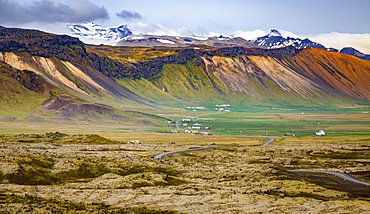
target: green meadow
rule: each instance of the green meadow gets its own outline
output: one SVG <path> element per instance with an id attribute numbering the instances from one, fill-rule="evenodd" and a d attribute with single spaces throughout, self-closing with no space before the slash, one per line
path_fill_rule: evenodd
<path id="1" fill-rule="evenodd" d="M 370 114 L 368 113 L 368 107 L 360 107 L 358 108 L 334 109 L 288 109 L 254 108 L 250 111 L 246 112 L 216 112 L 216 110 L 210 111 L 194 111 L 176 108 L 168 110 L 160 109 L 145 109 L 133 112 L 140 114 L 145 123 L 130 121 L 115 122 L 111 119 L 93 123 L 78 121 L 52 121 L 50 120 L 30 122 L 26 120 L 4 121 L 0 121 L 0 135 L 9 135 L 23 133 L 36 133 L 41 134 L 47 132 L 53 132 L 57 131 L 68 134 L 97 134 L 109 138 L 119 140 L 126 140 L 139 139 L 146 142 L 185 142 L 194 141 L 205 142 L 225 141 L 220 138 L 228 136 L 240 137 L 247 136 L 272 136 L 278 141 L 290 142 L 292 143 L 304 141 L 329 141 L 331 140 L 341 142 L 354 140 L 362 142 L 370 141 Z M 217 140 L 213 139 L 205 140 L 211 136 L 205 136 L 193 134 L 185 134 L 184 131 L 186 127 L 198 126 L 194 123 L 199 123 L 206 127 L 210 127 L 209 134 L 213 136 L 218 136 Z M 179 129 L 177 134 L 155 134 L 146 133 L 151 131 L 166 132 L 175 128 L 174 121 L 179 120 Z M 320 137 L 314 134 L 320 130 L 324 130 L 327 135 Z M 192 122 L 181 122 L 185 118 L 198 118 Z M 291 133 L 296 136 L 284 136 L 285 133 Z M 167 123 L 166 120 L 170 120 L 174 123 Z M 159 119 L 161 122 L 154 122 Z M 135 130 L 141 130 L 139 133 Z M 238 140 L 232 139 L 233 142 Z"/>
<path id="2" fill-rule="evenodd" d="M 370 135 L 370 116 L 366 113 L 346 113 L 342 114 L 314 113 L 233 113 L 220 113 L 218 114 L 208 115 L 200 117 L 196 122 L 210 126 L 212 126 L 212 133 L 220 135 L 267 135 L 282 136 L 286 133 L 293 133 L 298 137 L 314 135 L 318 130 L 325 130 L 327 134 L 332 136 L 349 135 Z"/>
<path id="3" fill-rule="evenodd" d="M 318 130 L 323 130 L 328 134 L 320 139 L 337 136 L 370 136 L 370 115 L 368 112 L 368 107 L 334 109 L 334 108 L 323 109 L 313 108 L 307 108 L 301 107 L 300 109 L 288 108 L 283 109 L 261 108 L 250 108 L 248 112 L 227 112 L 205 111 L 176 111 L 164 113 L 167 118 L 171 118 L 173 121 L 180 120 L 180 128 L 179 132 L 183 132 L 186 127 L 192 127 L 195 123 L 199 123 L 207 127 L 211 127 L 210 134 L 215 135 L 254 136 L 269 136 L 284 137 L 284 133 L 292 133 L 296 136 L 290 138 L 307 137 L 313 137 Z M 180 118 L 192 118 L 201 115 L 193 122 L 182 122 Z"/>

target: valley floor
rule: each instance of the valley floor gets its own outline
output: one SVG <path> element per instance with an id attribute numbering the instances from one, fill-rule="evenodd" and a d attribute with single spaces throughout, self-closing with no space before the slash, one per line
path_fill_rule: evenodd
<path id="1" fill-rule="evenodd" d="M 1 137 L 0 152 L 1 160 L 0 211 L 4 213 L 42 213 L 57 212 L 82 213 L 86 212 L 161 213 L 343 213 L 366 213 L 370 208 L 370 186 L 354 184 L 329 175 L 293 173 L 285 171 L 293 169 L 311 169 L 343 172 L 366 182 L 370 182 L 370 143 L 292 143 L 280 144 L 276 142 L 267 146 L 244 146 L 230 145 L 214 150 L 205 150 L 173 154 L 163 159 L 153 159 L 152 156 L 163 152 L 194 147 L 208 146 L 211 144 L 171 143 L 149 143 L 129 144 L 105 139 L 95 135 L 66 135 L 59 133 L 49 133 L 45 135 L 22 135 Z M 252 144 L 261 144 L 256 139 L 244 138 Z"/>

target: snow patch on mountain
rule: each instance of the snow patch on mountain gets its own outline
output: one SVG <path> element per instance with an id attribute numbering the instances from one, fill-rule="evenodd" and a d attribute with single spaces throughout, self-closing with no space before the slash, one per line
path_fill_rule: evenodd
<path id="1" fill-rule="evenodd" d="M 121 25 L 117 27 L 115 27 L 105 28 L 99 25 L 89 22 L 87 23 L 81 24 L 74 24 L 68 25 L 68 26 L 71 31 L 72 35 L 73 35 L 84 38 L 91 39 L 107 41 L 112 41 L 116 42 L 129 36 L 132 35 L 132 31 L 128 29 L 127 25 Z"/>
<path id="2" fill-rule="evenodd" d="M 165 44 L 175 44 L 175 42 L 169 40 L 163 39 L 157 39 L 157 41 L 158 41 Z"/>

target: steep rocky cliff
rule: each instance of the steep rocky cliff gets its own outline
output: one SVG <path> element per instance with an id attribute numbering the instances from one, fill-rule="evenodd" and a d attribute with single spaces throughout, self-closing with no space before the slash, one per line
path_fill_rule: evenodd
<path id="1" fill-rule="evenodd" d="M 286 104 L 301 105 L 330 105 L 344 101 L 369 100 L 370 87 L 363 81 L 370 81 L 369 72 L 370 62 L 335 53 L 322 52 L 317 53 L 316 49 L 307 49 L 297 54 L 281 58 L 264 55 L 252 55 L 244 54 L 233 57 L 217 56 L 201 56 L 202 63 L 195 64 L 195 60 L 184 65 L 176 64 L 166 64 L 161 72 L 151 78 L 155 85 L 167 93 L 189 100 L 196 100 L 200 102 L 207 100 L 217 102 L 224 101 L 241 103 L 245 105 L 266 104 L 277 104 L 282 105 Z M 325 60 L 320 60 L 320 53 L 333 58 Z"/>

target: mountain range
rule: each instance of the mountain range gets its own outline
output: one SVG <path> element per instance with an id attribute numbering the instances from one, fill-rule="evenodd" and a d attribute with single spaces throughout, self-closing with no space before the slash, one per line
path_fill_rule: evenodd
<path id="1" fill-rule="evenodd" d="M 311 48 L 316 48 L 352 55 L 365 60 L 370 60 L 370 56 L 350 47 L 346 47 L 340 50 L 333 48 L 328 48 L 321 44 L 310 40 L 307 38 L 304 39 L 288 37 L 283 37 L 279 31 L 275 29 L 271 29 L 265 36 L 259 37 L 250 41 L 244 39 L 240 37 L 227 37 L 223 36 L 215 37 L 202 37 L 198 36 L 186 37 L 172 36 L 164 35 L 160 36 L 156 35 L 138 35 L 128 29 L 127 25 L 122 25 L 118 27 L 104 28 L 102 26 L 92 23 L 87 23 L 80 25 L 69 25 L 72 34 L 84 38 L 109 41 L 115 41 L 117 46 L 140 47 L 156 47 L 160 46 L 171 47 L 177 47 L 198 46 L 202 45 L 216 47 L 247 47 L 245 48 L 257 47 L 269 49 L 273 49 L 291 46 L 295 47 L 296 49 Z"/>
<path id="2" fill-rule="evenodd" d="M 202 45 L 196 45 L 180 47 L 131 47 L 100 45 L 86 45 L 76 38 L 64 35 L 56 35 L 35 30 L 0 27 L 0 103 L 0 120 L 24 120 L 73 122 L 79 120 L 99 123 L 103 121 L 115 123 L 119 122 L 148 125 L 166 122 L 166 119 L 153 115 L 140 113 L 141 109 L 168 108 L 191 106 L 204 106 L 211 109 L 218 104 L 228 103 L 238 109 L 260 106 L 268 107 L 289 106 L 322 107 L 336 107 L 354 105 L 370 105 L 370 62 L 350 55 L 314 48 L 297 49 L 291 46 L 274 49 L 254 47 L 218 47 Z"/>
<path id="3" fill-rule="evenodd" d="M 162 46 L 169 47 L 181 47 L 200 46 L 223 47 L 244 47 L 248 48 L 257 47 L 255 44 L 250 41 L 245 40 L 239 37 L 234 38 L 224 37 L 223 36 L 217 37 L 200 37 L 192 36 L 194 37 L 162 36 L 146 35 L 142 35 L 138 36 L 132 35 L 121 40 L 117 42 L 116 46 L 137 47 L 158 47 Z"/>
<path id="4" fill-rule="evenodd" d="M 121 25 L 117 27 L 115 27 L 105 28 L 99 25 L 95 24 L 91 22 L 86 22 L 88 23 L 80 24 L 71 24 L 67 26 L 71 30 L 72 34 L 81 37 L 89 39 L 93 39 L 109 41 L 118 41 L 132 35 L 132 31 L 128 29 L 127 25 Z"/>
<path id="5" fill-rule="evenodd" d="M 370 55 L 365 54 L 355 49 L 350 47 L 346 47 L 340 50 L 340 51 L 334 48 L 328 48 L 321 44 L 312 41 L 307 38 L 306 39 L 294 38 L 289 37 L 285 38 L 275 29 L 272 29 L 266 36 L 256 38 L 256 39 L 252 40 L 252 42 L 256 44 L 258 47 L 270 49 L 280 48 L 290 46 L 292 46 L 298 49 L 309 48 L 316 48 L 330 51 L 334 52 L 338 52 L 346 54 L 355 56 L 362 59 L 369 60 L 370 60 Z"/>

